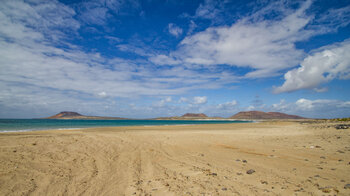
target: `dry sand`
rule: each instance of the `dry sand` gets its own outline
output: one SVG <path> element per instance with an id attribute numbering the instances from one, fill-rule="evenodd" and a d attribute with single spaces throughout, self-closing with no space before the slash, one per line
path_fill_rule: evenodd
<path id="1" fill-rule="evenodd" d="M 350 195 L 350 189 L 344 189 L 345 184 L 350 184 L 350 129 L 337 130 L 324 124 L 303 124 L 296 122 L 266 122 L 262 123 L 210 125 L 95 128 L 77 130 L 43 131 L 19 133 L 0 133 L 0 195 Z M 246 174 L 249 169 L 256 170 L 251 174 Z"/>

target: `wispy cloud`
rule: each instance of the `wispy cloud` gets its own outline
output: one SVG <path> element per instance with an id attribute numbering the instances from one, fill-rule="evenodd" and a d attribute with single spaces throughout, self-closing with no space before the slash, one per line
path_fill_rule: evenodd
<path id="1" fill-rule="evenodd" d="M 347 23 L 346 16 L 349 16 L 347 9 L 341 9 L 342 13 L 341 16 L 333 16 L 337 13 L 333 11 L 321 16 L 328 19 L 336 17 L 342 20 L 335 24 L 329 25 L 323 25 L 323 28 L 313 28 L 312 25 L 317 25 L 326 19 L 315 19 L 313 14 L 307 12 L 313 1 L 307 1 L 299 4 L 299 9 L 288 8 L 286 4 L 278 3 L 273 3 L 261 10 L 251 15 L 242 18 L 230 26 L 211 27 L 201 32 L 185 37 L 179 45 L 179 49 L 170 53 L 167 58 L 163 56 L 154 57 L 154 59 L 164 58 L 164 62 L 194 65 L 215 66 L 228 65 L 236 67 L 245 67 L 253 70 L 243 76 L 249 78 L 269 77 L 281 74 L 281 71 L 298 65 L 306 55 L 304 51 L 296 48 L 295 43 L 307 40 L 313 36 L 333 31 Z M 272 12 L 278 12 L 280 17 L 271 19 L 267 19 Z M 201 10 L 209 10 L 201 7 L 200 5 Z M 156 63 L 159 61 L 152 61 Z"/>
<path id="2" fill-rule="evenodd" d="M 70 92 L 82 95 L 74 98 L 79 101 L 79 97 L 87 97 L 101 103 L 106 101 L 98 99 L 112 98 L 135 97 L 144 95 L 151 96 L 166 96 L 184 93 L 192 89 L 209 88 L 217 88 L 235 79 L 229 74 L 222 71 L 202 73 L 202 70 L 188 69 L 181 67 L 156 67 L 146 61 L 138 60 L 129 60 L 118 58 L 107 58 L 96 52 L 86 52 L 77 46 L 64 42 L 70 35 L 78 30 L 81 24 L 75 18 L 76 14 L 73 10 L 58 2 L 54 1 L 38 3 L 34 5 L 18 1 L 5 1 L 0 7 L 0 24 L 7 27 L 0 29 L 0 48 L 1 82 L 3 86 L 0 91 L 3 96 L 1 101 L 3 105 L 11 105 L 15 97 L 21 97 L 22 102 L 33 102 L 33 96 L 46 96 L 50 94 L 59 94 L 67 100 L 71 100 L 66 94 Z M 44 7 L 64 11 L 50 13 L 42 11 Z M 14 90 L 21 89 L 22 94 L 10 93 L 9 86 Z M 55 103 L 54 99 L 50 102 L 48 97 L 45 101 L 49 104 Z M 54 36 L 62 38 L 57 41 L 51 38 Z M 67 27 L 60 30 L 61 25 Z M 20 86 L 28 86 L 25 90 Z M 33 20 L 33 15 L 38 20 Z M 80 103 L 78 101 L 71 102 Z"/>
<path id="3" fill-rule="evenodd" d="M 183 33 L 183 29 L 172 23 L 169 23 L 168 26 L 168 30 L 170 34 L 176 37 L 178 37 Z"/>
<path id="4" fill-rule="evenodd" d="M 207 103 L 207 97 L 205 96 L 199 97 L 201 96 L 196 96 L 198 97 L 194 97 L 193 102 L 195 104 L 203 104 Z"/>
<path id="5" fill-rule="evenodd" d="M 84 1 L 77 5 L 78 9 L 78 16 L 80 20 L 87 24 L 92 25 L 105 25 L 108 21 L 110 19 L 115 15 L 132 15 L 138 13 L 140 10 L 140 6 L 139 1 L 129 0 L 92 0 L 88 1 Z"/>

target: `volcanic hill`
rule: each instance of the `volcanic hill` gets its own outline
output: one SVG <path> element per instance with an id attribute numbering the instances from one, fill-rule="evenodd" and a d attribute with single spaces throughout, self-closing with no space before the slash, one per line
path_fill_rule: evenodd
<path id="1" fill-rule="evenodd" d="M 230 117 L 232 119 L 304 119 L 306 118 L 295 115 L 291 115 L 283 113 L 277 112 L 271 112 L 253 111 L 242 111 L 244 112 L 240 112 Z"/>
<path id="2" fill-rule="evenodd" d="M 181 116 L 183 118 L 207 118 L 208 116 L 203 113 L 187 113 Z"/>
<path id="3" fill-rule="evenodd" d="M 64 111 L 54 115 L 43 119 L 83 119 L 100 120 L 111 120 L 124 119 L 126 118 L 114 117 L 108 117 L 92 116 L 88 116 L 82 115 L 76 112 L 66 111 Z"/>

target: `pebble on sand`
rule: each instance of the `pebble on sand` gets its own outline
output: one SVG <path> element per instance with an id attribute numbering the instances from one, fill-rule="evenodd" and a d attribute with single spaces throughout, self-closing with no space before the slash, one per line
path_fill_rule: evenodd
<path id="1" fill-rule="evenodd" d="M 344 189 L 350 189 L 350 184 L 346 184 L 344 187 Z"/>
<path id="2" fill-rule="evenodd" d="M 245 173 L 250 174 L 252 174 L 256 171 L 252 169 L 249 170 Z"/>

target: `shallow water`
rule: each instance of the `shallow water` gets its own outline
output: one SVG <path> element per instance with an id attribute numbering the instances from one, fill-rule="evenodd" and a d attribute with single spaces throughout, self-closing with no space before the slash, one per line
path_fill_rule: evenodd
<path id="1" fill-rule="evenodd" d="M 165 125 L 179 125 L 202 124 L 213 124 L 236 123 L 246 123 L 251 121 L 222 120 L 77 120 L 69 120 L 47 119 L 0 119 L 0 132 L 11 132 L 40 130 L 55 129 L 67 129 L 80 128 L 97 127 L 120 126 L 142 126 Z"/>

